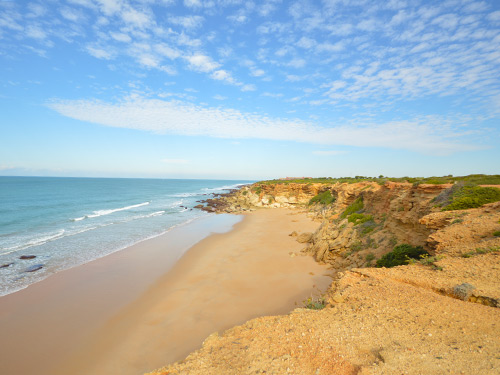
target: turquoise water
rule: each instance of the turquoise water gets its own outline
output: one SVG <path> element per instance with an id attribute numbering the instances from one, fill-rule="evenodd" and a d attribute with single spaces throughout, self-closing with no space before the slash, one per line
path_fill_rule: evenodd
<path id="1" fill-rule="evenodd" d="M 0 295 L 12 293 L 44 278 L 53 273 L 88 262 L 124 248 L 138 242 L 164 233 L 175 226 L 183 224 L 209 214 L 193 208 L 199 200 L 210 198 L 217 193 L 222 193 L 251 181 L 139 179 L 69 178 L 20 177 L 0 177 L 0 265 L 11 265 L 0 268 Z M 30 267 L 44 266 L 35 272 L 27 272 Z M 18 259 L 23 256 L 37 256 L 32 259 Z"/>

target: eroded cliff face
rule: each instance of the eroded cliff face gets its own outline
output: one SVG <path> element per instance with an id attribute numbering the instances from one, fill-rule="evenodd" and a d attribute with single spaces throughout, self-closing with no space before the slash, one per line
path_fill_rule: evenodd
<path id="1" fill-rule="evenodd" d="M 407 243 L 416 246 L 424 246 L 431 253 L 436 245 L 434 241 L 429 241 L 429 236 L 436 230 L 420 220 L 437 209 L 433 207 L 433 199 L 445 189 L 449 189 L 451 185 L 414 185 L 407 183 L 386 182 L 383 186 L 371 181 L 351 184 L 276 184 L 272 185 L 256 184 L 245 187 L 226 198 L 226 204 L 223 211 L 230 212 L 246 211 L 262 207 L 300 207 L 307 208 L 314 219 L 322 222 L 309 241 L 304 252 L 313 255 L 317 261 L 328 263 L 338 269 L 342 269 L 370 265 L 373 261 L 394 248 L 396 244 Z M 362 213 L 363 217 L 369 219 L 361 223 L 342 216 L 346 209 L 358 199 L 363 200 L 362 207 L 357 213 Z M 332 204 L 326 205 L 319 204 L 308 206 L 310 199 L 328 189 L 335 200 Z"/>

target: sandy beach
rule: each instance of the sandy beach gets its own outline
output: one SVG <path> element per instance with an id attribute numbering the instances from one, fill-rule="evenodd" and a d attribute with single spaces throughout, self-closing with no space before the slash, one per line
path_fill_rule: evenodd
<path id="1" fill-rule="evenodd" d="M 257 316 L 287 313 L 318 289 L 324 290 L 330 282 L 326 268 L 315 263 L 313 258 L 289 255 L 299 251 L 303 246 L 287 235 L 292 231 L 311 231 L 319 225 L 295 211 L 281 209 L 277 210 L 261 210 L 242 217 L 231 215 L 217 215 L 177 228 L 166 234 L 87 264 L 54 275 L 19 292 L 0 298 L 0 328 L 1 332 L 0 373 L 5 374 L 126 374 L 141 374 L 180 359 L 200 346 L 204 339 L 213 332 L 223 330 Z"/>

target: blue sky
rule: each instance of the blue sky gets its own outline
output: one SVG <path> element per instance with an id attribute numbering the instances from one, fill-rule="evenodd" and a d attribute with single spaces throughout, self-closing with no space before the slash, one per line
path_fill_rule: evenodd
<path id="1" fill-rule="evenodd" d="M 328 0 L 303 1 L 183 0 L 74 0 L 16 1 L 0 0 L 0 175 L 16 175 L 259 179 L 286 176 L 348 176 L 361 175 L 420 176 L 479 173 L 500 174 L 500 2 L 493 0 L 408 1 Z"/>

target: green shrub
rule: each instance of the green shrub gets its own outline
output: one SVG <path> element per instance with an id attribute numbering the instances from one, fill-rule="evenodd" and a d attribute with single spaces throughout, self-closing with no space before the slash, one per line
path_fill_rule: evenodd
<path id="1" fill-rule="evenodd" d="M 357 241 L 350 246 L 350 250 L 353 252 L 357 252 L 362 250 L 363 248 L 364 247 L 362 242 L 361 241 Z"/>
<path id="2" fill-rule="evenodd" d="M 365 223 L 365 222 L 372 221 L 373 219 L 372 215 L 367 215 L 359 213 L 354 213 L 348 216 L 348 222 L 351 222 L 355 224 L 353 225 L 357 225 Z"/>
<path id="3" fill-rule="evenodd" d="M 255 194 L 260 195 L 262 188 L 261 186 L 258 186 L 254 188 L 253 191 Z"/>
<path id="4" fill-rule="evenodd" d="M 303 301 L 304 305 L 305 308 L 315 310 L 320 310 L 326 307 L 326 302 L 325 298 L 321 297 L 318 298 L 310 297 L 307 300 Z"/>
<path id="5" fill-rule="evenodd" d="M 376 267 L 386 267 L 388 268 L 408 264 L 410 259 L 415 259 L 419 260 L 424 256 L 430 255 L 420 246 L 416 247 L 408 244 L 402 244 L 397 246 L 390 252 L 386 254 L 376 262 Z"/>
<path id="6" fill-rule="evenodd" d="M 465 209 L 476 208 L 488 203 L 500 201 L 500 189 L 491 187 L 484 187 L 466 185 L 454 192 L 451 198 L 451 202 L 441 209 L 444 211 L 459 210 Z"/>
<path id="7" fill-rule="evenodd" d="M 344 218 L 363 209 L 364 206 L 363 199 L 362 197 L 359 197 L 349 206 L 346 208 L 346 210 L 342 213 L 341 218 Z"/>
<path id="8" fill-rule="evenodd" d="M 242 192 L 242 195 L 247 195 L 248 193 L 248 191 L 246 190 Z"/>
<path id="9" fill-rule="evenodd" d="M 493 236 L 500 237 L 500 231 L 495 231 L 493 234 Z"/>
<path id="10" fill-rule="evenodd" d="M 372 253 L 368 253 L 365 258 L 366 261 L 369 262 L 370 262 L 375 259 L 375 255 Z"/>
<path id="11" fill-rule="evenodd" d="M 361 231 L 361 233 L 363 236 L 372 232 L 375 228 L 375 226 L 365 226 Z"/>
<path id="12" fill-rule="evenodd" d="M 330 190 L 327 190 L 323 192 L 318 194 L 312 198 L 310 200 L 308 204 L 310 205 L 315 203 L 319 203 L 323 205 L 328 205 L 334 202 L 335 201 L 335 197 L 331 194 Z"/>

